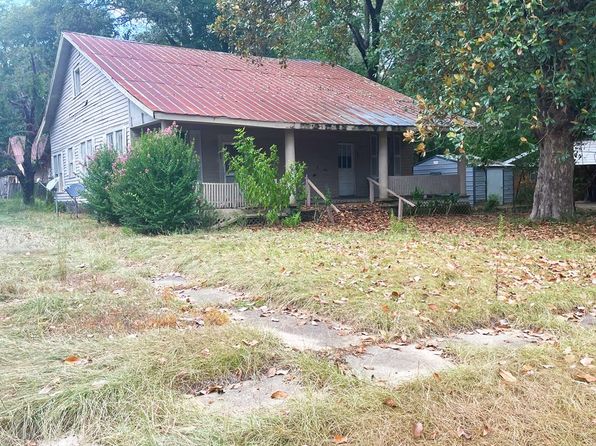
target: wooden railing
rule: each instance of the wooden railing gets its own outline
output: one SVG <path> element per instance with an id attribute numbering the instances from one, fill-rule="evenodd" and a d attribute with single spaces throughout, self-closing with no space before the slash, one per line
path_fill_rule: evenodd
<path id="1" fill-rule="evenodd" d="M 339 209 L 332 203 L 330 203 L 330 197 L 326 197 L 308 177 L 309 176 L 305 176 L 306 201 L 306 206 L 310 207 L 312 203 L 311 190 L 321 197 L 324 201 L 329 203 L 328 205 L 331 209 L 337 213 L 340 213 Z"/>
<path id="2" fill-rule="evenodd" d="M 400 221 L 403 217 L 403 205 L 404 203 L 412 207 L 416 206 L 414 203 L 406 199 L 392 190 L 388 188 L 387 193 L 397 198 L 398 200 L 398 218 Z M 379 182 L 370 177 L 366 177 L 369 183 L 369 198 L 371 203 L 373 203 L 375 198 L 375 185 L 380 189 L 381 186 Z"/>
<path id="3" fill-rule="evenodd" d="M 246 207 L 246 203 L 238 184 L 236 183 L 202 183 L 202 191 L 204 199 L 213 206 L 220 209 L 234 209 Z"/>

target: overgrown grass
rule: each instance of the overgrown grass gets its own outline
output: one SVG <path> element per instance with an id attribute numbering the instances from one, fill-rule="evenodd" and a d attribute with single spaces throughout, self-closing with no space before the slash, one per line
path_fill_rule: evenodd
<path id="1" fill-rule="evenodd" d="M 560 315 L 578 306 L 594 306 L 593 273 L 596 269 L 596 241 L 567 225 L 537 227 L 518 220 L 493 221 L 449 228 L 449 219 L 438 219 L 434 231 L 414 220 L 395 224 L 387 232 L 367 233 L 344 231 L 244 229 L 153 237 L 133 235 L 116 228 L 37 209 L 28 209 L 11 201 L 0 203 L 0 248 L 2 255 L 0 287 L 0 445 L 23 445 L 27 440 L 54 439 L 72 433 L 100 445 L 201 444 L 275 445 L 330 444 L 333 435 L 341 435 L 358 445 L 462 444 L 459 427 L 473 436 L 469 444 L 588 445 L 595 434 L 593 386 L 573 379 L 578 370 L 594 373 L 592 368 L 578 364 L 579 358 L 596 356 L 596 330 L 573 325 Z M 557 336 L 557 343 L 513 349 L 478 349 L 453 345 L 449 351 L 458 366 L 433 378 L 413 381 L 393 390 L 355 379 L 341 366 L 323 357 L 289 352 L 268 335 L 231 324 L 194 328 L 179 321 L 194 312 L 155 291 L 148 281 L 152 276 L 177 271 L 195 285 L 226 285 L 272 306 L 290 306 L 321 314 L 389 340 L 402 334 L 411 339 L 490 325 L 501 318 L 520 328 L 550 331 Z M 306 395 L 289 402 L 287 414 L 259 413 L 240 419 L 220 418 L 184 397 L 212 383 L 223 383 L 258 374 L 277 363 L 299 371 Z M 423 439 L 414 440 L 410 428 L 415 421 L 424 423 Z M 518 378 L 514 384 L 504 383 L 498 370 L 507 369 Z M 70 354 L 92 361 L 75 366 L 62 362 Z M 544 236 L 524 238 L 524 230 L 544 230 Z M 382 402 L 391 397 L 393 408 Z"/>

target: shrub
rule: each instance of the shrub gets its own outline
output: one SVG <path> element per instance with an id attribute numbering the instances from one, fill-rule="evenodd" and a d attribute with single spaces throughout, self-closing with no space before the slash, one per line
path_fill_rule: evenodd
<path id="1" fill-rule="evenodd" d="M 282 220 L 282 224 L 287 227 L 295 227 L 297 226 L 301 223 L 302 219 L 300 211 L 297 211 L 292 214 L 286 217 Z"/>
<path id="2" fill-rule="evenodd" d="M 157 234 L 190 229 L 196 226 L 206 225 L 212 221 L 212 212 L 200 199 L 197 182 L 199 169 L 199 160 L 192 146 L 184 141 L 176 127 L 172 126 L 162 131 L 144 133 L 135 143 L 127 158 L 116 163 L 114 181 L 110 190 L 110 196 L 122 224 L 137 232 Z"/>
<path id="3" fill-rule="evenodd" d="M 491 194 L 488 198 L 484 205 L 484 210 L 487 212 L 491 212 L 495 211 L 500 204 L 501 202 L 500 196 L 495 194 Z"/>
<path id="4" fill-rule="evenodd" d="M 110 149 L 104 147 L 98 151 L 88 165 L 86 175 L 83 180 L 84 188 L 83 196 L 87 201 L 87 207 L 92 215 L 100 222 L 105 221 L 113 223 L 118 223 L 119 219 L 115 211 L 110 195 L 110 189 L 113 179 L 113 170 L 117 157 L 117 151 Z"/>
<path id="5" fill-rule="evenodd" d="M 237 154 L 233 156 L 228 152 L 224 152 L 224 157 L 236 179 L 247 203 L 264 211 L 266 220 L 270 224 L 278 222 L 281 212 L 290 206 L 290 197 L 294 196 L 299 201 L 304 197 L 304 183 L 305 167 L 304 163 L 295 163 L 278 178 L 279 159 L 276 145 L 271 146 L 268 154 L 264 149 L 255 147 L 254 138 L 247 136 L 244 129 L 237 129 L 234 139 L 234 144 Z"/>

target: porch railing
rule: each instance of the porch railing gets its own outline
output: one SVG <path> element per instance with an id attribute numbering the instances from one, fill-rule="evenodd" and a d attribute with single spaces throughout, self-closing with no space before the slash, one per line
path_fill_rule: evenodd
<path id="1" fill-rule="evenodd" d="M 404 203 L 412 207 L 416 206 L 414 203 L 406 199 L 394 191 L 389 187 L 387 190 L 388 194 L 393 196 L 398 199 L 398 218 L 400 221 L 403 217 L 403 207 Z M 380 183 L 370 177 L 366 177 L 369 183 L 369 198 L 371 203 L 373 203 L 375 198 L 375 185 L 380 189 Z"/>
<path id="2" fill-rule="evenodd" d="M 388 181 L 388 187 L 398 195 L 411 195 L 416 188 L 422 190 L 424 194 L 435 195 L 444 195 L 452 193 L 458 193 L 460 190 L 459 175 L 411 175 L 409 176 L 389 176 Z"/>
<path id="3" fill-rule="evenodd" d="M 236 183 L 202 183 L 202 191 L 204 199 L 216 208 L 221 209 L 234 209 L 246 207 L 246 203 L 238 184 Z"/>
<path id="4" fill-rule="evenodd" d="M 305 176 L 306 201 L 306 206 L 310 207 L 312 203 L 311 193 L 311 189 L 318 195 L 326 202 L 328 202 L 328 206 L 337 213 L 340 213 L 339 209 L 332 203 L 330 201 L 330 197 L 326 197 L 318 188 L 309 178 L 308 176 Z"/>

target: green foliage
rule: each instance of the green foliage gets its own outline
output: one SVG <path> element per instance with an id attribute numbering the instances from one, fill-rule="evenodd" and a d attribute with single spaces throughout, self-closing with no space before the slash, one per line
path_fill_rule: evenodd
<path id="1" fill-rule="evenodd" d="M 197 177 L 199 170 L 199 160 L 192 146 L 186 143 L 173 126 L 161 132 L 145 132 L 134 145 L 127 158 L 121 158 L 115 169 L 115 177 L 109 194 L 122 224 L 137 232 L 157 234 L 190 229 L 199 225 L 205 225 L 211 222 L 211 213 L 206 205 L 201 203 L 197 187 Z"/>
<path id="2" fill-rule="evenodd" d="M 484 210 L 487 212 L 494 212 L 498 208 L 501 203 L 500 195 L 492 194 L 490 195 L 489 195 L 487 200 L 484 205 Z"/>
<path id="3" fill-rule="evenodd" d="M 83 195 L 87 202 L 87 207 L 92 215 L 100 222 L 105 221 L 113 223 L 118 223 L 119 219 L 115 211 L 110 195 L 110 190 L 113 180 L 114 168 L 117 158 L 117 152 L 111 148 L 104 147 L 98 151 L 88 165 L 86 175 L 83 180 L 85 188 Z"/>
<path id="4" fill-rule="evenodd" d="M 424 191 L 423 189 L 416 186 L 413 192 L 412 193 L 412 197 L 415 202 L 419 202 L 423 200 L 424 198 Z"/>
<path id="5" fill-rule="evenodd" d="M 290 215 L 290 216 L 286 217 L 282 220 L 282 224 L 287 227 L 294 227 L 298 226 L 301 222 L 301 215 L 300 211 L 297 211 Z"/>
<path id="6" fill-rule="evenodd" d="M 137 40 L 162 44 L 210 50 L 227 51 L 227 44 L 209 29 L 217 15 L 216 0 L 106 0 L 121 13 L 119 20 L 124 24 L 131 26 L 131 32 Z M 143 22 L 145 26 L 134 26 L 138 22 Z"/>
<path id="7" fill-rule="evenodd" d="M 386 56 L 385 41 L 383 37 L 389 22 L 385 21 L 384 0 L 338 0 L 331 2 L 327 0 L 298 1 L 282 2 L 278 0 L 218 0 L 217 4 L 219 15 L 214 25 L 215 32 L 230 42 L 234 50 L 246 55 L 309 58 L 335 63 L 341 63 L 360 72 L 373 80 L 378 80 L 393 62 L 393 58 Z"/>
<path id="8" fill-rule="evenodd" d="M 0 8 L 0 175 L 7 173 L 17 175 L 22 187 L 24 202 L 30 204 L 34 201 L 34 182 L 35 174 L 44 163 L 31 158 L 31 146 L 39 128 L 55 58 L 60 32 L 64 30 L 88 32 L 98 35 L 113 35 L 113 20 L 105 6 L 100 0 L 38 0 L 33 2 L 2 2 Z M 6 146 L 9 136 L 22 135 L 26 137 L 23 171 L 18 168 L 12 157 L 8 155 Z"/>
<path id="9" fill-rule="evenodd" d="M 398 219 L 392 209 L 389 216 L 389 230 L 393 233 L 399 235 L 405 235 L 414 236 L 418 235 L 418 231 L 416 227 L 411 223 L 403 219 Z"/>
<path id="10" fill-rule="evenodd" d="M 270 224 L 276 223 L 279 219 L 281 213 L 289 207 L 292 195 L 298 200 L 304 196 L 304 185 L 305 167 L 304 163 L 295 163 L 279 177 L 279 157 L 276 145 L 271 146 L 268 154 L 264 149 L 255 147 L 254 137 L 247 136 L 244 129 L 237 129 L 234 139 L 234 144 L 237 154 L 233 157 L 228 151 L 224 152 L 224 156 L 229 169 L 233 172 L 246 201 L 252 206 L 258 207 L 264 211 L 266 220 Z"/>

